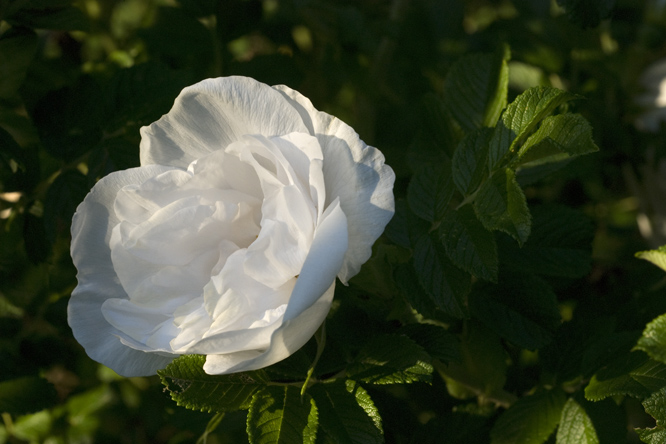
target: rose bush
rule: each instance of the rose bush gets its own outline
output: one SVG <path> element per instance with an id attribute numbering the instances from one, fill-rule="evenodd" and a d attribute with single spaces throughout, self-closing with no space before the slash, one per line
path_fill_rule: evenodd
<path id="1" fill-rule="evenodd" d="M 113 173 L 100 180 L 79 206 L 73 219 L 71 253 L 77 271 L 78 284 L 69 301 L 68 318 L 75 337 L 92 358 L 127 376 L 153 374 L 181 354 L 206 354 L 204 370 L 210 374 L 221 374 L 261 368 L 284 359 L 307 342 L 326 317 L 332 301 L 336 275 L 344 284 L 358 272 L 394 212 L 393 188 L 394 174 L 378 150 L 365 144 L 349 126 L 333 116 L 316 110 L 308 99 L 286 86 L 271 87 L 248 78 L 232 77 L 206 80 L 182 90 L 169 113 L 141 131 L 140 167 Z"/>

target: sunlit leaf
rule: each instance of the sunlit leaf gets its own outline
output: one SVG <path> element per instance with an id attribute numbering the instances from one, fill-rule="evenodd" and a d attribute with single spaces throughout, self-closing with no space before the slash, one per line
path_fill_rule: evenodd
<path id="1" fill-rule="evenodd" d="M 654 250 L 650 250 L 638 252 L 634 255 L 638 258 L 646 260 L 666 271 L 666 244 Z"/>
<path id="2" fill-rule="evenodd" d="M 352 380 L 339 380 L 332 383 L 314 385 L 308 392 L 315 400 L 319 413 L 318 443 L 355 444 L 359 443 L 370 444 L 383 444 L 384 440 L 380 414 L 366 390 Z"/>
<path id="3" fill-rule="evenodd" d="M 425 352 L 421 346 L 406 336 L 394 335 L 383 335 L 374 337 L 368 341 L 348 368 L 347 373 L 349 377 L 355 380 L 375 384 L 395 384 L 417 382 L 430 382 L 433 369 L 430 356 Z M 397 354 L 396 350 L 401 350 Z"/>
<path id="4" fill-rule="evenodd" d="M 260 390 L 253 395 L 247 418 L 247 430 L 250 444 L 289 444 L 293 443 L 314 444 L 316 437 L 318 425 L 318 413 L 314 400 L 306 393 L 302 398 L 298 387 L 290 386 L 271 386 Z"/>
<path id="5" fill-rule="evenodd" d="M 666 313 L 656 318 L 647 325 L 635 348 L 644 351 L 653 359 L 666 364 Z"/>
<path id="6" fill-rule="evenodd" d="M 540 444 L 545 442 L 558 425 L 566 399 L 562 391 L 556 389 L 539 393 L 521 398 L 499 417 L 491 432 L 491 444 L 513 444 L 517 443 L 528 444 Z"/>
<path id="7" fill-rule="evenodd" d="M 173 361 L 163 370 L 157 372 L 173 400 L 180 406 L 190 409 L 211 412 L 222 412 L 248 408 L 255 392 L 265 387 L 265 377 L 262 371 L 247 372 L 228 375 L 210 375 L 204 372 L 203 367 L 205 356 L 201 355 L 183 355 Z"/>
<path id="8" fill-rule="evenodd" d="M 596 373 L 585 389 L 585 396 L 588 400 L 597 401 L 611 396 L 624 395 L 640 398 L 644 398 L 666 385 L 666 364 L 652 360 L 642 352 L 634 352 L 622 357 L 612 364 Z"/>
<path id="9" fill-rule="evenodd" d="M 599 444 L 599 440 L 594 426 L 591 419 L 587 414 L 583 407 L 572 398 L 567 400 L 562 411 L 556 438 L 556 444 Z"/>
<path id="10" fill-rule="evenodd" d="M 512 158 L 517 155 L 520 144 L 528 138 L 537 127 L 539 123 L 563 103 L 576 98 L 573 94 L 553 88 L 537 86 L 529 89 L 520 95 L 507 107 L 494 131 L 490 144 L 489 157 L 489 169 L 492 171 L 508 164 Z"/>
<path id="11" fill-rule="evenodd" d="M 592 153 L 599 150 L 592 138 L 592 129 L 588 121 L 580 115 L 567 113 L 560 115 L 546 117 L 537 130 L 527 139 L 518 152 L 517 162 L 521 164 L 526 163 L 536 164 L 562 160 L 568 157 Z"/>

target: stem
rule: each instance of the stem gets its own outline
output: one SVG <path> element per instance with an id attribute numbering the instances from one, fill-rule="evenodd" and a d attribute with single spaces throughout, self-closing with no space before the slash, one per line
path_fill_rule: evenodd
<path id="1" fill-rule="evenodd" d="M 318 361 L 322 354 L 325 347 L 326 337 L 325 320 L 314 335 L 318 345 L 316 355 L 309 369 L 308 370 L 306 378 L 302 386 L 301 391 L 301 398 L 303 398 L 307 387 L 312 376 L 316 365 Z"/>

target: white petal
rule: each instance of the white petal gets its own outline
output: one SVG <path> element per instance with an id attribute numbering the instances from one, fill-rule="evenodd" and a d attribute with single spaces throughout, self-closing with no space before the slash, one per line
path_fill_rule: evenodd
<path id="1" fill-rule="evenodd" d="M 207 374 L 225 374 L 260 369 L 285 359 L 299 349 L 309 340 L 326 318 L 333 298 L 335 285 L 333 283 L 328 290 L 312 305 L 296 318 L 284 322 L 270 337 L 270 347 L 266 350 L 247 350 L 226 354 L 208 354 L 203 368 Z"/>
<path id="2" fill-rule="evenodd" d="M 73 292 L 68 305 L 68 321 L 76 339 L 84 348 L 91 358 L 111 368 L 121 375 L 130 376 L 144 376 L 155 374 L 156 370 L 163 368 L 176 356 L 141 352 L 123 345 L 119 339 L 120 332 L 109 324 L 103 317 L 101 307 L 106 300 L 112 298 L 127 298 L 113 268 L 110 249 L 108 245 L 112 229 L 119 221 L 112 210 L 117 192 L 126 185 L 141 183 L 171 168 L 152 166 L 113 173 L 100 180 L 77 209 L 72 225 L 71 255 L 78 272 L 77 277 L 79 284 Z"/>
<path id="3" fill-rule="evenodd" d="M 219 354 L 209 353 L 203 369 L 210 374 L 221 374 L 252 370 L 265 367 L 285 359 L 300 348 L 310 339 L 327 315 L 333 298 L 336 274 L 343 261 L 347 246 L 347 219 L 336 200 L 327 210 L 317 231 L 310 251 L 289 300 L 282 324 L 270 337 L 270 346 L 265 350 L 244 351 L 236 353 Z"/>
<path id="4" fill-rule="evenodd" d="M 297 111 L 278 93 L 267 85 L 245 77 L 225 77 L 205 80 L 186 88 L 180 93 L 168 114 L 149 126 L 141 128 L 141 165 L 155 164 L 175 166 L 185 168 L 193 161 L 214 151 L 223 149 L 246 134 L 258 134 L 266 136 L 282 135 L 294 132 L 308 132 Z"/>
<path id="5" fill-rule="evenodd" d="M 316 110 L 310 101 L 299 93 L 285 86 L 281 85 L 273 87 L 281 93 L 299 113 L 309 131 L 318 138 L 324 155 L 323 165 L 327 199 L 327 204 L 338 198 L 348 220 L 349 232 L 349 248 L 338 276 L 344 284 L 359 271 L 361 266 L 371 256 L 371 248 L 375 241 L 381 234 L 394 213 L 393 185 L 395 176 L 391 168 L 384 163 L 384 156 L 379 150 L 365 144 L 351 127 L 333 116 Z"/>

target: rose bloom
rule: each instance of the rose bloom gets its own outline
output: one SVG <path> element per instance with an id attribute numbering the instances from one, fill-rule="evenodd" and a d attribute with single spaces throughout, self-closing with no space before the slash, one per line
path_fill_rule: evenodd
<path id="1" fill-rule="evenodd" d="M 371 247 L 394 213 L 393 173 L 379 150 L 366 145 L 350 127 L 333 116 L 316 110 L 307 98 L 285 86 L 270 87 L 247 77 L 208 79 L 182 90 L 169 113 L 141 131 L 140 167 L 113 173 L 101 179 L 78 207 L 73 219 L 71 253 L 79 282 L 69 301 L 68 317 L 73 333 L 90 357 L 125 376 L 151 375 L 182 354 L 206 354 L 204 370 L 211 375 L 258 369 L 283 360 L 306 343 L 326 318 L 332 301 L 336 276 L 345 284 L 371 255 Z"/>

